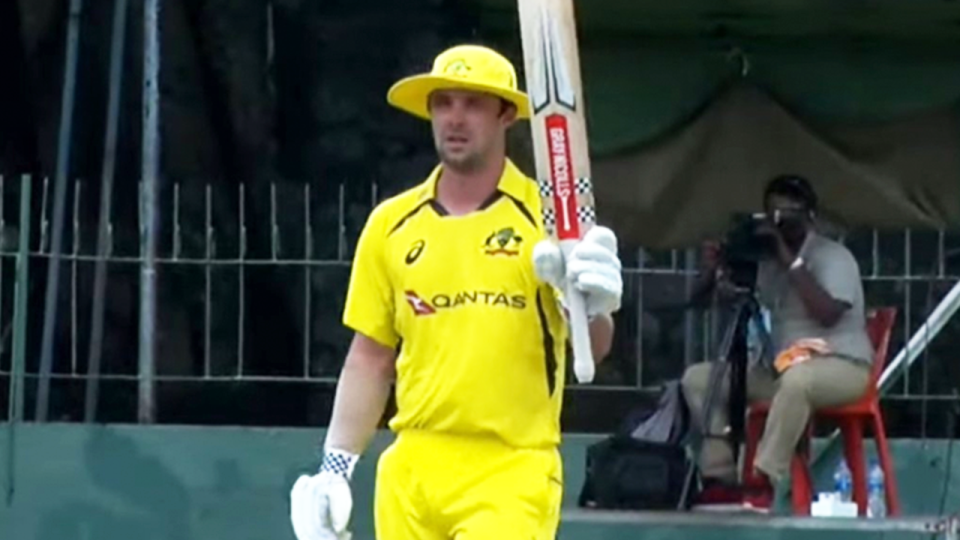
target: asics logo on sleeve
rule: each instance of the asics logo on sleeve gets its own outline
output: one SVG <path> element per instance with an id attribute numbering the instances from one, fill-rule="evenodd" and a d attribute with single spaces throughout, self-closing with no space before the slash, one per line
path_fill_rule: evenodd
<path id="1" fill-rule="evenodd" d="M 407 265 L 411 265 L 419 258 L 423 251 L 425 247 L 425 241 L 421 239 L 416 241 L 412 244 L 410 249 L 407 253 L 404 260 Z"/>

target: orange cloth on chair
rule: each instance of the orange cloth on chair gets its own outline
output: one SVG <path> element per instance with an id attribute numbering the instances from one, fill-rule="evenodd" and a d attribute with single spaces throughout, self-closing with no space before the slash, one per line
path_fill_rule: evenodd
<path id="1" fill-rule="evenodd" d="M 777 372 L 781 374 L 794 365 L 804 362 L 816 355 L 820 355 L 829 354 L 830 350 L 825 340 L 817 338 L 804 338 L 796 341 L 778 355 L 774 362 L 774 366 Z"/>

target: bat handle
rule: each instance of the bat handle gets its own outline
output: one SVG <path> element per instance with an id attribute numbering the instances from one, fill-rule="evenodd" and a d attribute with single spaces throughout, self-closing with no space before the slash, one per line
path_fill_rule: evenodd
<path id="1" fill-rule="evenodd" d="M 576 378 L 579 383 L 589 383 L 593 381 L 595 372 L 595 364 L 592 354 L 592 349 L 589 331 L 589 323 L 583 294 L 568 282 L 565 293 L 569 320 L 573 357 L 573 365 Z M 569 253 L 576 244 L 576 241 L 565 241 L 560 243 L 566 259 Z"/>

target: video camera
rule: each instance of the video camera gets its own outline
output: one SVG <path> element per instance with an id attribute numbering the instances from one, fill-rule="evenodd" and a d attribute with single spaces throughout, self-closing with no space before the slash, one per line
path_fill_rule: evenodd
<path id="1" fill-rule="evenodd" d="M 723 248 L 723 258 L 726 263 L 757 263 L 761 260 L 776 256 L 776 241 L 774 237 L 761 231 L 761 227 L 767 220 L 766 214 L 759 213 L 749 214 L 738 213 L 731 218 L 732 225 L 728 230 L 722 244 Z"/>
<path id="2" fill-rule="evenodd" d="M 761 260 L 777 257 L 777 245 L 775 236 L 763 232 L 761 226 L 769 220 L 766 213 L 736 213 L 731 220 L 732 224 L 723 240 L 721 257 L 729 271 L 731 281 L 735 285 L 752 291 L 755 285 L 758 267 Z M 782 230 L 801 224 L 804 218 L 802 211 L 787 211 L 779 210 L 773 217 L 773 223 Z"/>

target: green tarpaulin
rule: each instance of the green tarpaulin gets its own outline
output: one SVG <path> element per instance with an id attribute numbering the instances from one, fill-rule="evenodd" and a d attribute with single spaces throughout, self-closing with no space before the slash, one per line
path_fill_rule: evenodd
<path id="1" fill-rule="evenodd" d="M 581 63 L 598 210 L 601 221 L 614 226 L 626 244 L 657 248 L 686 246 L 722 231 L 731 212 L 759 209 L 761 185 L 771 176 L 785 172 L 807 174 L 822 193 L 826 219 L 839 226 L 950 228 L 960 225 L 960 129 L 957 106 L 960 101 L 960 24 L 960 4 L 951 11 L 938 3 L 920 1 L 905 10 L 903 3 L 875 2 L 872 9 L 836 11 L 823 2 L 803 1 L 782 4 L 779 10 L 741 1 L 728 5 L 729 13 L 710 12 L 703 2 L 685 0 L 670 8 L 644 0 L 633 4 L 612 0 L 576 3 L 581 18 L 580 39 Z M 506 1 L 486 0 L 485 9 L 500 8 L 488 16 L 484 36 L 511 56 L 522 70 L 519 33 Z"/>

